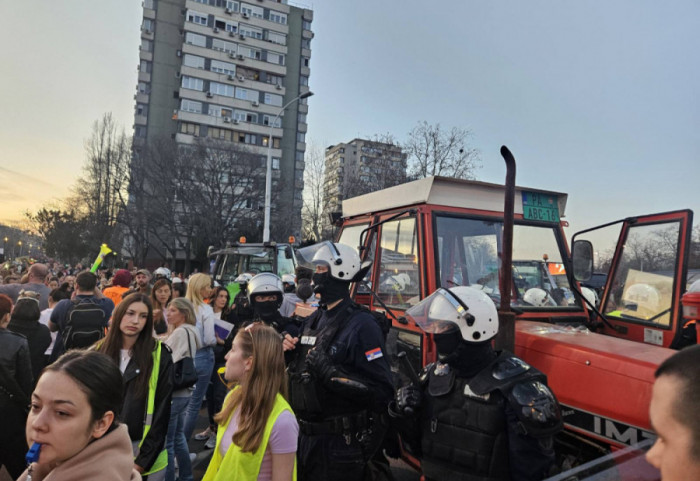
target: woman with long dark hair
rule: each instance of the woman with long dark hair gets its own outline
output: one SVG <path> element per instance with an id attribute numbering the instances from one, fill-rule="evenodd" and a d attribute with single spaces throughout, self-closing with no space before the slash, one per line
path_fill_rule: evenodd
<path id="1" fill-rule="evenodd" d="M 166 334 L 168 331 L 167 313 L 166 308 L 172 297 L 172 291 L 170 282 L 166 278 L 161 278 L 156 281 L 152 288 L 150 297 L 153 309 L 154 319 L 154 329 L 156 334 L 159 335 Z"/>
<path id="2" fill-rule="evenodd" d="M 72 350 L 45 368 L 31 397 L 31 408 L 26 424 L 26 441 L 31 445 L 40 444 L 39 456 L 18 479 L 37 481 L 48 479 L 55 481 L 95 480 L 106 481 L 134 481 L 140 478 L 133 465 L 133 456 L 127 429 L 118 421 L 122 398 L 123 386 L 120 371 L 106 355 L 92 351 Z"/>
<path id="3" fill-rule="evenodd" d="M 114 311 L 110 329 L 105 339 L 98 344 L 97 350 L 106 354 L 120 367 L 125 384 L 124 403 L 121 419 L 127 425 L 135 453 L 134 468 L 150 480 L 164 479 L 167 460 L 165 444 L 170 416 L 170 409 L 173 386 L 172 381 L 173 362 L 170 350 L 159 341 L 153 338 L 153 313 L 149 298 L 145 294 L 133 293 L 124 298 Z"/>
<path id="4" fill-rule="evenodd" d="M 287 379 L 281 338 L 274 329 L 261 323 L 254 323 L 239 331 L 234 339 L 232 348 L 226 356 L 225 380 L 238 384 L 226 398 L 222 411 L 214 417 L 219 424 L 215 451 L 202 481 L 259 481 L 280 480 L 291 481 L 296 478 L 295 460 L 297 447 L 298 425 L 295 416 L 285 398 L 287 391 Z"/>

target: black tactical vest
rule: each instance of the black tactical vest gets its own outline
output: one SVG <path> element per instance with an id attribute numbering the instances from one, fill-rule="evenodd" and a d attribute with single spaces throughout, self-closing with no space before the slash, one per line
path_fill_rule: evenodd
<path id="1" fill-rule="evenodd" d="M 509 480 L 510 476 L 505 408 L 505 398 L 498 390 L 482 395 L 473 394 L 465 379 L 456 378 L 454 371 L 438 367 L 436 372 L 436 365 L 430 365 L 422 421 L 422 451 L 421 468 L 427 480 L 474 481 L 484 481 Z"/>
<path id="2" fill-rule="evenodd" d="M 307 353 L 314 348 L 322 349 L 327 352 L 333 340 L 357 311 L 355 306 L 351 305 L 339 310 L 333 318 L 328 320 L 322 327 L 317 328 L 323 312 L 319 310 L 312 314 L 306 323 L 295 350 L 298 351 L 295 358 L 290 363 L 288 368 L 290 392 L 290 405 L 298 417 L 306 421 L 319 421 L 325 418 L 358 412 L 362 408 L 346 398 L 340 396 L 325 388 L 320 380 L 316 378 L 308 369 L 305 361 Z"/>

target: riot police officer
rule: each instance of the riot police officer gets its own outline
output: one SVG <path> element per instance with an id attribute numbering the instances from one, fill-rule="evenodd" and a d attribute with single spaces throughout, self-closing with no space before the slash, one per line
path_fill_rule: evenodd
<path id="1" fill-rule="evenodd" d="M 379 450 L 387 428 L 386 407 L 392 398 L 393 388 L 390 368 L 387 360 L 382 330 L 372 314 L 354 303 L 349 296 L 350 283 L 362 278 L 369 268 L 369 264 L 361 265 L 357 252 L 347 245 L 324 242 L 298 250 L 297 257 L 299 261 L 316 267 L 313 279 L 315 290 L 320 296 L 320 308 L 303 321 L 300 338 L 285 337 L 284 349 L 291 349 L 296 355 L 289 365 L 290 387 L 290 403 L 299 420 L 300 434 L 298 453 L 300 480 L 358 481 L 375 477 L 377 471 L 388 472 L 388 464 Z"/>
<path id="2" fill-rule="evenodd" d="M 484 292 L 470 287 L 460 286 L 448 289 L 441 288 L 420 303 L 406 311 L 406 317 L 416 322 L 421 329 L 433 336 L 439 359 L 436 363 L 426 366 L 419 377 L 419 386 L 409 385 L 398 389 L 395 401 L 389 405 L 390 415 L 401 420 L 396 425 L 409 449 L 419 457 L 425 480 L 541 480 L 549 475 L 554 463 L 553 437 L 562 427 L 558 402 L 546 384 L 546 376 L 507 351 L 495 352 L 490 342 L 498 330 L 498 318 L 494 303 Z"/>
<path id="3" fill-rule="evenodd" d="M 280 333 L 289 334 L 293 336 L 297 336 L 299 331 L 297 325 L 293 319 L 281 315 L 279 309 L 282 304 L 284 293 L 282 281 L 278 276 L 272 273 L 267 272 L 255 275 L 249 282 L 247 288 L 247 292 L 249 304 L 253 311 L 253 321 L 261 321 L 273 327 Z"/>

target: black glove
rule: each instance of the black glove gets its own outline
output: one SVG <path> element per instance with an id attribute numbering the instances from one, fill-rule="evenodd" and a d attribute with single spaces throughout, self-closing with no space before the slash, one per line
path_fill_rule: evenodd
<path id="1" fill-rule="evenodd" d="M 306 363 L 310 371 L 323 383 L 328 383 L 332 377 L 337 376 L 338 372 L 337 368 L 332 362 L 328 354 L 324 351 L 314 348 L 307 353 L 306 359 Z"/>
<path id="2" fill-rule="evenodd" d="M 395 398 L 396 407 L 399 413 L 409 415 L 416 411 L 420 408 L 422 401 L 422 393 L 420 389 L 412 384 L 399 388 L 396 393 L 396 400 Z"/>

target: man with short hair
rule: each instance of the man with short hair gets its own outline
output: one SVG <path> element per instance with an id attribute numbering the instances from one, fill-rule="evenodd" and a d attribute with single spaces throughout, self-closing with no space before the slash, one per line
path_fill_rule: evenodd
<path id="1" fill-rule="evenodd" d="M 49 320 L 49 327 L 52 332 L 59 331 L 57 337 L 51 357 L 52 362 L 68 349 L 75 347 L 88 347 L 74 341 L 77 328 L 83 330 L 83 338 L 91 342 L 93 334 L 98 339 L 104 335 L 104 329 L 108 326 L 108 322 L 114 308 L 114 304 L 111 299 L 106 298 L 96 286 L 97 278 L 95 274 L 85 271 L 77 275 L 75 283 L 76 289 L 75 299 L 65 299 L 56 304 Z"/>
<path id="2" fill-rule="evenodd" d="M 40 294 L 39 303 L 40 310 L 48 308 L 48 298 L 51 291 L 45 283 L 48 275 L 48 268 L 45 264 L 35 263 L 29 269 L 27 275 L 28 275 L 27 284 L 15 283 L 0 285 L 0 294 L 8 295 L 15 304 L 21 290 L 32 291 L 36 292 Z"/>
<path id="3" fill-rule="evenodd" d="M 151 288 L 150 284 L 151 274 L 147 269 L 139 269 L 136 273 L 134 279 L 135 285 L 132 289 L 127 292 L 123 294 L 123 298 L 132 293 L 140 293 L 150 297 L 151 293 Z"/>
<path id="4" fill-rule="evenodd" d="M 646 455 L 647 461 L 660 470 L 662 481 L 668 481 L 700 479 L 700 401 L 700 346 L 696 345 L 682 350 L 670 357 L 660 365 L 655 374 L 656 379 L 653 389 L 650 407 L 650 420 L 657 437 L 656 442 Z"/>

